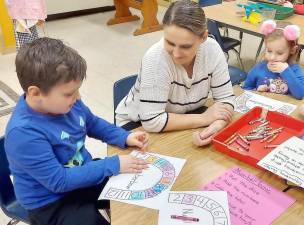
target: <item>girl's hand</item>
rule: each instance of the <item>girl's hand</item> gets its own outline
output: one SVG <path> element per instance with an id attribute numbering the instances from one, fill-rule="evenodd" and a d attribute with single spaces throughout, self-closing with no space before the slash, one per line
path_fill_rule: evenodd
<path id="1" fill-rule="evenodd" d="M 283 62 L 268 62 L 267 66 L 270 71 L 274 73 L 281 73 L 286 69 L 287 69 L 289 65 L 287 64 L 289 63 Z"/>
<path id="2" fill-rule="evenodd" d="M 127 138 L 126 142 L 127 146 L 134 147 L 140 148 L 138 149 L 141 151 L 146 151 L 148 147 L 148 143 L 149 137 L 148 133 L 140 131 L 135 132 L 131 133 L 130 133 L 128 137 Z"/>
<path id="3" fill-rule="evenodd" d="M 268 86 L 264 84 L 265 85 L 259 85 L 257 89 L 257 91 L 262 92 L 267 92 L 268 90 Z"/>

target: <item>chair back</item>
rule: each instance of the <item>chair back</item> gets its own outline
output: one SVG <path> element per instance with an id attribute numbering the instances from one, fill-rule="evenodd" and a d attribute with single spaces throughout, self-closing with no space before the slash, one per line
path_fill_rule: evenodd
<path id="1" fill-rule="evenodd" d="M 207 21 L 207 26 L 209 34 L 212 34 L 217 42 L 218 42 L 221 48 L 224 49 L 224 47 L 222 37 L 220 33 L 218 25 L 216 21 L 209 19 Z"/>
<path id="2" fill-rule="evenodd" d="M 12 182 L 10 178 L 10 172 L 6 155 L 4 147 L 4 137 L 1 137 L 0 140 L 0 204 L 1 208 L 6 215 L 11 218 L 15 219 L 20 220 L 26 223 L 29 223 L 28 218 L 28 214 L 26 210 L 17 202 L 16 197 L 14 192 L 14 188 Z M 8 224 L 12 224 L 14 223 L 10 223 Z"/>
<path id="3" fill-rule="evenodd" d="M 135 83 L 137 78 L 137 75 L 133 75 L 126 77 L 119 80 L 114 83 L 113 90 L 113 94 L 114 112 L 114 124 L 116 124 L 115 113 L 115 111 L 117 107 L 120 102 L 129 92 L 132 87 Z"/>
<path id="4" fill-rule="evenodd" d="M 232 85 L 237 85 L 239 84 L 246 79 L 247 75 L 248 74 L 244 71 L 236 67 L 228 65 L 229 73 Z"/>
<path id="5" fill-rule="evenodd" d="M 199 4 L 202 8 L 203 7 L 219 4 L 222 4 L 222 0 L 199 0 Z"/>
<path id="6" fill-rule="evenodd" d="M 10 177 L 10 171 L 8 165 L 8 163 L 4 147 L 4 137 L 1 137 L 0 142 L 0 202 L 1 208 L 5 207 L 10 204 L 10 203 L 16 199 L 14 192 L 13 186 Z"/>

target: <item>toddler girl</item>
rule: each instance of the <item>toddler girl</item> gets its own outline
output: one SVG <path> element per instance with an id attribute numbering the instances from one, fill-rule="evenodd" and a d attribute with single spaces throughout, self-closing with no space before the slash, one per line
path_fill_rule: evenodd
<path id="1" fill-rule="evenodd" d="M 304 95 L 304 75 L 302 69 L 296 62 L 299 51 L 299 47 L 297 41 L 300 36 L 300 28 L 295 25 L 291 25 L 283 26 L 277 25 L 275 21 L 271 20 L 266 20 L 261 27 L 261 31 L 265 36 L 265 45 L 266 49 L 264 59 L 263 61 L 255 65 L 249 72 L 244 84 L 243 89 L 254 90 L 265 92 L 271 92 L 281 94 L 289 94 L 298 99 L 302 99 Z"/>

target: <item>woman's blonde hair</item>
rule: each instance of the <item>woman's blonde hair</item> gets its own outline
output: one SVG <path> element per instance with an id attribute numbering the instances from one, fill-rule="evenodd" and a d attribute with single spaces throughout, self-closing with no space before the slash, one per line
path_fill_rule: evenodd
<path id="1" fill-rule="evenodd" d="M 204 12 L 197 2 L 196 4 L 196 2 L 189 0 L 181 0 L 172 3 L 167 10 L 162 21 L 164 26 L 176 25 L 176 26 L 187 29 L 188 30 L 199 36 L 203 36 L 206 32 L 207 28 L 206 18 Z"/>

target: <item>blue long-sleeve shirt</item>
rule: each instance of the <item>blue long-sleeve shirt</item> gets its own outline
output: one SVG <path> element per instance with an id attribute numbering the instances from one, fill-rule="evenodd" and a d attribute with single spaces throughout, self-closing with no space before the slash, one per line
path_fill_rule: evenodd
<path id="1" fill-rule="evenodd" d="M 27 104 L 23 95 L 19 100 L 6 129 L 5 148 L 11 172 L 13 177 L 15 192 L 17 198 L 21 205 L 27 209 L 34 209 L 55 201 L 61 198 L 69 192 L 75 189 L 82 188 L 99 184 L 108 176 L 117 175 L 120 169 L 118 156 L 107 157 L 101 160 L 93 161 L 91 155 L 84 146 L 86 135 L 103 141 L 109 144 L 113 144 L 124 148 L 127 137 L 129 133 L 122 129 L 118 128 L 102 119 L 97 117 L 85 106 L 81 100 L 77 101 L 69 112 L 65 114 L 56 116 L 48 115 L 33 111 Z"/>
<path id="2" fill-rule="evenodd" d="M 302 99 L 304 96 L 304 74 L 302 68 L 297 64 L 292 64 L 286 69 L 281 73 L 274 73 L 270 71 L 267 67 L 267 61 L 263 61 L 257 64 L 250 70 L 244 83 L 243 88 L 249 90 L 257 89 L 261 85 L 266 85 L 270 87 L 270 91 L 278 93 L 286 93 L 290 94 L 297 99 Z M 276 81 L 281 80 L 285 83 L 280 85 L 281 82 Z M 272 90 L 272 86 L 276 90 Z M 277 83 L 277 87 L 275 87 L 276 85 Z"/>

